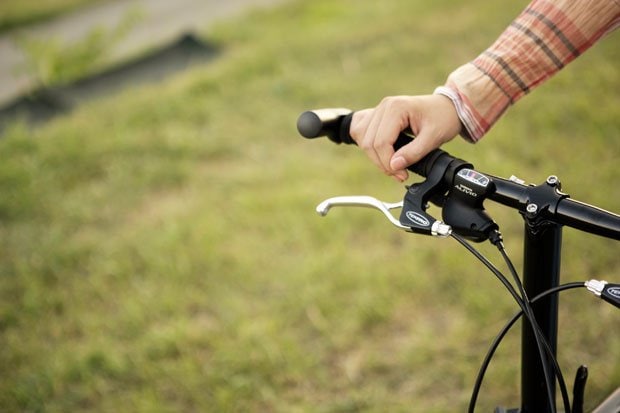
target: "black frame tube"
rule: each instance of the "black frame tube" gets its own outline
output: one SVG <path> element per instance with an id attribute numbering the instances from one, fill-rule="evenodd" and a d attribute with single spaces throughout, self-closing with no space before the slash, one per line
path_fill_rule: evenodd
<path id="1" fill-rule="evenodd" d="M 533 297 L 549 289 L 557 287 L 560 282 L 560 272 L 562 233 L 562 226 L 548 221 L 537 221 L 533 222 L 525 216 L 524 257 L 523 283 L 528 297 Z M 549 404 L 543 371 L 534 333 L 530 325 L 524 321 L 522 331 L 522 350 L 521 383 L 522 390 L 521 413 L 551 413 L 552 408 Z M 554 355 L 557 351 L 558 312 L 558 295 L 551 295 L 532 305 L 533 311 L 541 329 L 543 335 L 548 342 Z"/>

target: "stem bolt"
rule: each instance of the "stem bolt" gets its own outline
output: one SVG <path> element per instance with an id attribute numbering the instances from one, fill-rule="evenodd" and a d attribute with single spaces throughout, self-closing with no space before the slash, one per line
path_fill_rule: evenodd
<path id="1" fill-rule="evenodd" d="M 559 179 L 557 176 L 553 175 L 552 175 L 547 178 L 546 183 L 553 186 L 558 184 L 559 183 Z"/>
<path id="2" fill-rule="evenodd" d="M 534 204 L 535 203 L 531 203 L 527 205 L 526 208 L 527 213 L 533 215 L 537 213 L 538 209 L 538 205 Z"/>

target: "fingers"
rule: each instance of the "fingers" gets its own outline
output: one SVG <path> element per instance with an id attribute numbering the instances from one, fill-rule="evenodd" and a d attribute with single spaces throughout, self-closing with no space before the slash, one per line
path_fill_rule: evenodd
<path id="1" fill-rule="evenodd" d="M 356 142 L 365 152 L 371 161 L 381 170 L 388 175 L 396 175 L 397 179 L 401 181 L 407 179 L 407 174 L 405 170 L 396 171 L 391 168 L 390 161 L 394 153 L 393 145 L 397 138 L 400 132 L 408 126 L 407 117 L 405 113 L 403 105 L 399 103 L 400 97 L 390 97 L 384 99 L 375 109 L 369 109 L 355 113 L 353 118 L 350 132 L 352 137 Z"/>
<path id="2" fill-rule="evenodd" d="M 434 138 L 434 136 L 423 131 L 413 141 L 399 149 L 392 157 L 390 163 L 390 167 L 395 171 L 405 170 L 408 166 L 416 163 L 433 150 L 439 147 L 444 142 L 437 142 Z"/>
<path id="3" fill-rule="evenodd" d="M 365 109 L 356 111 L 353 114 L 352 120 L 350 128 L 350 135 L 359 147 L 359 143 L 363 137 L 367 128 L 370 119 L 373 113 L 374 109 Z"/>
<path id="4" fill-rule="evenodd" d="M 385 105 L 380 104 L 375 110 L 371 118 L 365 134 L 361 143 L 361 147 L 379 168 L 385 173 L 389 175 L 392 171 L 389 167 L 389 160 L 394 152 L 390 144 L 389 137 L 387 143 L 385 142 L 388 132 L 384 129 L 393 129 L 389 123 L 385 118 L 390 116 L 390 112 L 386 110 Z"/>
<path id="5" fill-rule="evenodd" d="M 453 104 L 448 98 L 438 95 L 428 96 L 404 96 L 390 97 L 383 99 L 377 107 L 357 112 L 353 116 L 350 133 L 355 142 L 363 149 L 371 161 L 381 170 L 401 182 L 407 179 L 408 175 L 406 168 L 410 165 L 417 162 L 432 150 L 437 148 L 454 137 L 460 132 L 461 124 Z M 401 132 L 409 127 L 417 137 L 414 141 L 404 146 L 395 152 L 393 146 Z"/>
<path id="6" fill-rule="evenodd" d="M 378 106 L 377 108 L 358 111 L 354 113 L 350 129 L 350 135 L 360 148 L 364 150 L 370 160 L 374 164 L 380 169 L 387 173 L 385 166 L 375 149 L 374 144 L 374 136 L 376 135 L 378 127 L 378 119 L 383 115 L 381 110 Z"/>
<path id="7" fill-rule="evenodd" d="M 408 177 L 407 167 L 416 163 L 433 150 L 437 148 L 440 145 L 434 143 L 430 135 L 421 133 L 413 141 L 397 150 L 390 160 L 390 167 L 392 171 L 392 175 L 401 182 L 404 182 Z"/>

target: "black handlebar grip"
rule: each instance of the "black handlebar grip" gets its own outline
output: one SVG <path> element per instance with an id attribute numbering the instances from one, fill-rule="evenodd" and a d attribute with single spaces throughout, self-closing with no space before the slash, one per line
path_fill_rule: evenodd
<path id="1" fill-rule="evenodd" d="M 350 127 L 353 115 L 351 110 L 343 108 L 336 108 L 334 109 L 320 109 L 303 112 L 299 117 L 297 123 L 297 129 L 302 136 L 309 139 L 326 136 L 332 141 L 338 144 L 356 144 L 350 135 Z M 407 169 L 421 176 L 426 177 L 431 170 L 434 163 L 440 156 L 447 153 L 439 149 L 435 149 L 418 162 L 408 167 Z M 394 144 L 394 149 L 397 150 L 409 143 L 415 138 L 405 133 L 400 133 Z"/>
<path id="2" fill-rule="evenodd" d="M 336 108 L 332 109 L 321 109 L 303 112 L 299 117 L 297 123 L 297 129 L 302 136 L 309 139 L 326 136 L 335 143 L 354 143 L 350 137 L 348 130 L 352 116 L 352 110 L 344 108 Z M 346 137 L 343 141 L 341 130 L 346 125 Z M 342 121 L 348 117 L 346 122 Z"/>

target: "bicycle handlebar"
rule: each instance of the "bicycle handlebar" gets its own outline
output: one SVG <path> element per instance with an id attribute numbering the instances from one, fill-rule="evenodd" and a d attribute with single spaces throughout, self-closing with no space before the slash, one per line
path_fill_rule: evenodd
<path id="1" fill-rule="evenodd" d="M 339 144 L 356 144 L 350 135 L 350 129 L 353 113 L 350 109 L 340 108 L 335 109 L 320 109 L 303 112 L 298 118 L 297 127 L 300 134 L 304 137 L 310 139 L 321 137 L 327 137 L 333 142 Z M 421 176 L 426 177 L 435 160 L 444 152 L 440 149 L 435 149 L 420 161 L 415 164 L 408 167 L 407 169 Z M 404 133 L 400 133 L 394 145 L 395 150 L 411 142 L 414 138 Z"/>
<path id="2" fill-rule="evenodd" d="M 427 179 L 438 168 L 444 168 L 442 180 L 448 188 L 456 187 L 455 182 L 457 175 L 470 182 L 474 179 L 488 179 L 483 193 L 474 195 L 490 199 L 501 204 L 515 209 L 530 218 L 538 218 L 615 240 L 620 240 L 620 216 L 592 205 L 571 199 L 567 194 L 561 193 L 558 179 L 551 175 L 543 185 L 536 186 L 528 185 L 513 179 L 509 180 L 475 171 L 472 165 L 455 157 L 440 149 L 435 149 L 415 164 L 411 165 L 407 169 Z M 349 134 L 353 113 L 348 108 L 311 110 L 302 113 L 298 119 L 297 126 L 299 132 L 304 138 L 312 139 L 325 136 L 337 144 L 356 144 Z M 415 139 L 405 133 L 400 133 L 394 145 L 395 151 Z M 466 170 L 459 174 L 462 169 Z"/>

